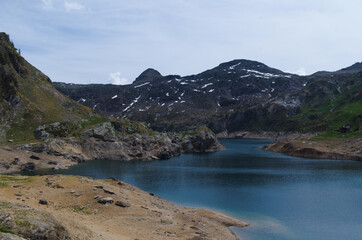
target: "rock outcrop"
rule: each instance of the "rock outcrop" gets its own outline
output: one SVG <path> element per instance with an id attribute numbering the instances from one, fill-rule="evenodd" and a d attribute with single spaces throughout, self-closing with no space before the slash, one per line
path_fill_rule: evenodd
<path id="1" fill-rule="evenodd" d="M 181 153 L 200 152 L 215 152 L 223 149 L 222 145 L 220 144 L 215 135 L 208 128 L 200 128 L 192 132 L 171 134 L 172 133 L 158 133 L 154 132 L 149 134 L 136 133 L 132 134 L 124 134 L 118 131 L 113 125 L 119 126 L 115 123 L 105 123 L 91 130 L 86 131 L 82 135 L 81 147 L 83 153 L 86 153 L 86 158 L 116 160 L 143 160 L 168 159 L 172 157 L 180 155 Z"/>
<path id="2" fill-rule="evenodd" d="M 212 131 L 205 127 L 201 127 L 193 131 L 182 132 L 178 133 L 161 133 L 155 132 L 145 126 L 144 124 L 123 119 L 115 121 L 105 122 L 96 125 L 83 128 L 75 124 L 65 123 L 56 123 L 40 126 L 33 133 L 42 143 L 9 146 L 4 148 L 0 148 L 0 172 L 31 171 L 47 168 L 68 168 L 69 166 L 93 159 L 119 160 L 123 161 L 138 160 L 163 160 L 178 156 L 183 153 L 200 152 L 214 152 L 224 149 Z"/>
<path id="3" fill-rule="evenodd" d="M 46 239 L 49 240 L 61 240 L 70 239 L 68 233 L 64 227 L 51 215 L 45 212 L 37 210 L 25 205 L 13 203 L 2 201 L 0 201 L 0 225 L 1 229 L 5 229 L 7 231 L 30 240 Z M 9 235 L 5 236 L 9 239 L 18 239 L 14 236 Z"/>

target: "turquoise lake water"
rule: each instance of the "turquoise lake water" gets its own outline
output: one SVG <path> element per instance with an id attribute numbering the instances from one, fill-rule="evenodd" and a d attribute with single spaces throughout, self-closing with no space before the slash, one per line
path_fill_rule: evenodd
<path id="1" fill-rule="evenodd" d="M 268 144 L 269 140 L 224 139 L 219 141 L 228 149 L 222 152 L 203 154 L 186 154 L 169 160 L 148 162 L 89 161 L 66 170 L 50 171 L 56 173 L 89 176 L 97 178 L 105 178 L 112 177 L 120 179 L 172 202 L 185 206 L 207 208 L 219 211 L 250 223 L 250 227 L 242 228 L 231 228 L 239 237 L 246 240 L 295 239 L 362 240 L 362 162 L 297 158 L 269 152 L 258 149 L 258 147 Z"/>

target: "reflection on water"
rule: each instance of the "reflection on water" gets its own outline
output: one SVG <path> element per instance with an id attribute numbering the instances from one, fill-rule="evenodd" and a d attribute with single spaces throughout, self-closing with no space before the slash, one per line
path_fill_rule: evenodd
<path id="1" fill-rule="evenodd" d="M 319 160 L 297 158 L 269 152 L 258 149 L 258 147 L 267 144 L 269 140 L 250 140 L 235 139 L 221 141 L 228 149 L 222 152 L 206 154 L 187 154 L 165 161 L 143 162 L 90 161 L 67 170 L 59 170 L 55 173 L 82 175 L 100 178 L 114 177 L 121 179 L 142 189 L 151 192 L 170 201 L 190 207 L 202 207 L 217 210 L 249 222 L 250 226 L 246 228 L 232 228 L 242 239 L 339 239 L 360 240 L 362 235 L 362 163 L 353 161 Z"/>

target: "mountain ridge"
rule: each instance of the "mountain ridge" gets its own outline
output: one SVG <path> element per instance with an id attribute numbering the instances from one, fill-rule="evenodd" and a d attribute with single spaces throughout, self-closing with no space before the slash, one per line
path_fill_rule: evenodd
<path id="1" fill-rule="evenodd" d="M 72 85 L 61 83 L 54 83 L 55 87 L 65 94 L 103 114 L 146 122 L 154 129 L 161 131 L 176 131 L 194 128 L 202 124 L 206 125 L 216 132 L 233 132 L 243 130 L 259 131 L 257 130 L 310 131 L 317 129 L 301 127 L 302 123 L 297 123 L 298 127 L 292 127 L 296 122 L 290 118 L 303 112 L 303 107 L 308 105 L 309 99 L 314 99 L 322 104 L 327 99 L 334 98 L 339 87 L 360 71 L 357 64 L 343 69 L 347 70 L 331 72 L 319 72 L 306 76 L 300 76 L 272 68 L 260 62 L 242 59 L 236 59 L 228 62 L 222 63 L 215 67 L 197 74 L 185 76 L 171 75 L 157 78 L 157 81 L 134 82 L 126 86 L 97 85 L 96 93 L 91 85 Z M 334 89 L 326 90 L 327 85 Z M 347 86 L 344 91 L 350 91 Z M 314 89 L 317 85 L 319 90 Z M 321 100 L 317 97 L 321 95 Z"/>

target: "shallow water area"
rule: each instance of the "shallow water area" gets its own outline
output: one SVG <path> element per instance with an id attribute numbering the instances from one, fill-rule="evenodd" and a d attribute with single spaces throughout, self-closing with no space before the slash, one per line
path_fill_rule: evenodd
<path id="1" fill-rule="evenodd" d="M 120 179 L 172 202 L 185 206 L 207 208 L 219 211 L 250 223 L 250 227 L 242 228 L 231 228 L 239 237 L 246 240 L 281 239 L 339 239 L 360 240 L 362 235 L 362 162 L 341 160 L 303 159 L 265 151 L 257 148 L 270 143 L 271 140 L 222 139 L 221 142 L 228 150 L 215 153 L 199 154 L 186 154 L 164 161 L 142 162 L 130 162 L 108 161 L 101 160 L 89 161 L 66 170 L 55 170 L 40 171 L 35 173 L 56 173 L 89 176 L 97 178 L 105 178 L 112 177 Z"/>

